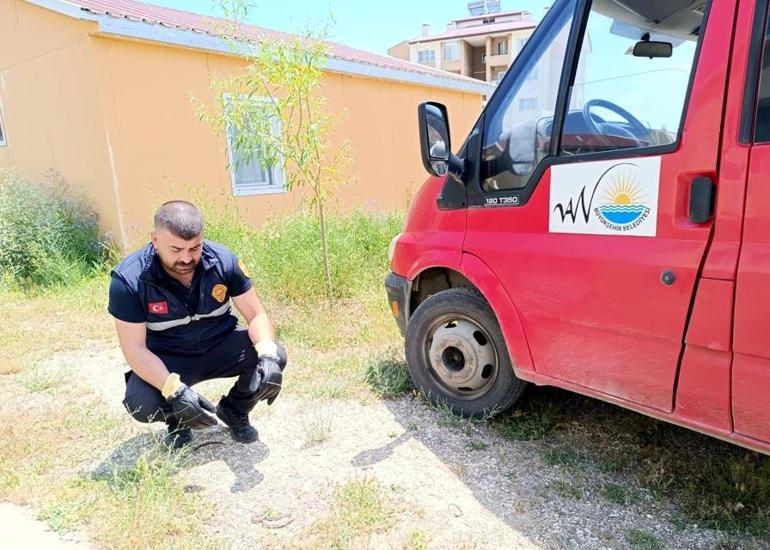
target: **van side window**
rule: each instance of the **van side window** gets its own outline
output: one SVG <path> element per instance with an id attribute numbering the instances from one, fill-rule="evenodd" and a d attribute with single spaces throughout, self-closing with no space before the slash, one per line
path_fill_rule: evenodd
<path id="1" fill-rule="evenodd" d="M 566 4 L 547 34 L 541 35 L 539 41 L 528 44 L 528 58 L 520 61 L 527 63 L 522 69 L 517 69 L 517 75 L 492 117 L 487 119 L 482 145 L 480 182 L 484 191 L 491 191 L 523 188 L 540 160 L 548 153 L 550 128 L 553 118 L 575 4 L 574 0 Z"/>
<path id="2" fill-rule="evenodd" d="M 768 20 L 768 26 L 765 31 L 760 79 L 756 109 L 756 115 L 754 141 L 755 143 L 770 142 L 770 20 Z"/>
<path id="3" fill-rule="evenodd" d="M 577 154 L 666 145 L 676 142 L 683 115 L 683 111 L 700 29 L 703 22 L 703 13 L 698 10 L 689 10 L 661 27 L 672 34 L 652 33 L 619 19 L 615 19 L 592 8 L 582 43 L 577 72 L 570 93 L 569 109 L 565 118 L 560 154 Z M 667 4 L 661 4 L 661 12 L 666 9 Z M 666 20 L 662 12 L 659 20 Z"/>

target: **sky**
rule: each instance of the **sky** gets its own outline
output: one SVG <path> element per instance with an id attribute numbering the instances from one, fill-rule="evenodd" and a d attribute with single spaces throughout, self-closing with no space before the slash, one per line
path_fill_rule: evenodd
<path id="1" fill-rule="evenodd" d="M 449 21 L 468 16 L 467 0 L 380 0 L 375 2 L 363 0 L 274 0 L 270 2 L 263 0 L 252 0 L 254 7 L 251 22 L 262 27 L 289 32 L 301 31 L 310 23 L 325 20 L 331 10 L 335 20 L 329 39 L 360 49 L 385 55 L 389 47 L 401 41 L 419 35 L 422 23 L 431 24 L 433 33 L 443 31 Z M 141 0 L 153 4 L 211 15 L 220 15 L 218 0 Z M 537 22 L 541 18 L 545 7 L 551 5 L 553 1 L 529 0 L 501 0 L 501 10 L 530 10 Z"/>
<path id="2" fill-rule="evenodd" d="M 301 32 L 311 23 L 325 21 L 331 12 L 335 20 L 328 39 L 374 53 L 386 54 L 388 48 L 399 42 L 419 35 L 422 23 L 431 24 L 433 34 L 444 31 L 448 22 L 468 16 L 467 0 L 381 0 L 376 2 L 360 0 L 247 0 L 253 7 L 249 21 L 258 26 L 288 32 Z M 586 95 L 616 100 L 632 112 L 638 114 L 654 127 L 677 128 L 694 43 L 675 48 L 675 57 L 665 60 L 636 59 L 623 54 L 633 42 L 610 34 L 608 21 L 598 17 L 589 22 L 592 50 L 585 77 L 587 84 Z M 211 15 L 221 15 L 220 0 L 140 0 L 153 4 Z M 529 10 L 538 23 L 553 0 L 501 0 L 501 11 Z M 666 93 L 650 94 L 650 90 L 666 90 Z"/>

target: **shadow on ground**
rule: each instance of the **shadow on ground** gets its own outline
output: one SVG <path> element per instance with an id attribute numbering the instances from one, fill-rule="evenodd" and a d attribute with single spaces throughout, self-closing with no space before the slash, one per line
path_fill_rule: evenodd
<path id="1" fill-rule="evenodd" d="M 269 456 L 269 448 L 260 441 L 250 445 L 235 444 L 223 427 L 217 427 L 200 431 L 196 431 L 192 443 L 182 451 L 166 451 L 161 442 L 166 430 L 152 431 L 148 429 L 147 433 L 133 437 L 123 442 L 116 448 L 99 464 L 90 471 L 93 478 L 112 479 L 124 473 L 136 470 L 141 457 L 146 457 L 153 453 L 169 458 L 176 471 L 191 469 L 211 462 L 222 461 L 228 466 L 235 478 L 229 492 L 234 493 L 247 492 L 263 481 L 264 475 L 257 469 L 257 465 Z M 204 488 L 190 485 L 184 489 L 193 493 Z"/>

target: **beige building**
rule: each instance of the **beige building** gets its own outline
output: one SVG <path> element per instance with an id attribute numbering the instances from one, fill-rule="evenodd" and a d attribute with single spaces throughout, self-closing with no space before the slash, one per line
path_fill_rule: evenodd
<path id="1" fill-rule="evenodd" d="M 0 0 L 0 167 L 10 167 L 39 180 L 53 169 L 87 197 L 99 214 L 102 227 L 113 232 L 116 241 L 125 247 L 145 240 L 155 206 L 169 198 L 231 197 L 247 220 L 258 226 L 268 217 L 295 209 L 305 197 L 301 192 L 287 190 L 280 171 L 265 169 L 259 162 L 231 163 L 234 152 L 228 137 L 216 134 L 199 120 L 192 97 L 211 105 L 216 101 L 210 83 L 245 70 L 244 60 L 232 55 L 228 43 L 220 37 L 222 22 L 196 14 L 127 0 Z M 331 110 L 344 115 L 330 138 L 335 144 L 348 139 L 352 149 L 351 184 L 339 190 L 337 208 L 362 207 L 380 209 L 405 208 L 409 196 L 427 178 L 420 157 L 416 109 L 419 102 L 430 100 L 444 102 L 451 111 L 454 142 L 461 143 L 480 113 L 483 99 L 494 88 L 487 83 L 401 60 L 330 43 L 321 88 Z M 250 27 L 248 31 L 264 37 L 272 31 Z"/>
<path id="2" fill-rule="evenodd" d="M 411 62 L 488 82 L 498 83 L 535 29 L 536 23 L 529 11 L 508 11 L 504 12 L 482 13 L 451 21 L 443 32 L 433 34 L 430 25 L 423 25 L 419 36 L 395 45 L 388 50 L 389 55 L 411 61 Z M 473 14 L 475 10 L 473 5 L 479 2 L 470 2 L 469 8 Z"/>

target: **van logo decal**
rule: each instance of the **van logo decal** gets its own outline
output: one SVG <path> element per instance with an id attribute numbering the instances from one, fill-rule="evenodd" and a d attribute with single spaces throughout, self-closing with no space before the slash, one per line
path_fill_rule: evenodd
<path id="1" fill-rule="evenodd" d="M 660 163 L 660 157 L 638 158 L 631 161 L 603 161 L 553 166 L 551 176 L 549 231 L 559 233 L 612 234 L 654 236 L 656 232 Z"/>

